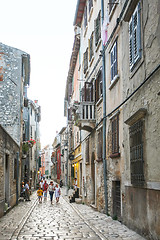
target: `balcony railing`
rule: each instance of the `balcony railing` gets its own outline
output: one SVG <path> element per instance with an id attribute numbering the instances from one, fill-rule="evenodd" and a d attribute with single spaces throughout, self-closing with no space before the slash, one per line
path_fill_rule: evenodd
<path id="1" fill-rule="evenodd" d="M 78 119 L 81 121 L 88 121 L 95 120 L 95 106 L 94 102 L 80 102 L 80 104 L 76 112 L 77 112 L 78 116 Z"/>

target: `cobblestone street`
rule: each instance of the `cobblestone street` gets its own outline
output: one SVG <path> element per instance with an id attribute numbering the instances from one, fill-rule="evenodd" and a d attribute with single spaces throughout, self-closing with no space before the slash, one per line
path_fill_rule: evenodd
<path id="1" fill-rule="evenodd" d="M 65 195 L 65 190 L 63 187 L 62 195 L 60 199 L 60 203 L 56 204 L 54 198 L 54 202 L 51 206 L 49 199 L 49 195 L 46 202 L 39 204 L 37 200 L 36 191 L 31 196 L 31 202 L 21 202 L 8 213 L 0 219 L 0 240 L 19 239 L 34 240 L 38 239 L 47 240 L 51 239 L 56 240 L 63 240 L 67 239 L 74 240 L 83 240 L 87 239 L 94 240 L 102 239 L 113 240 L 145 240 L 143 238 L 133 231 L 129 230 L 126 226 L 122 225 L 120 222 L 112 220 L 112 218 L 107 216 L 92 209 L 92 208 L 82 204 L 71 203 L 71 205 Z"/>

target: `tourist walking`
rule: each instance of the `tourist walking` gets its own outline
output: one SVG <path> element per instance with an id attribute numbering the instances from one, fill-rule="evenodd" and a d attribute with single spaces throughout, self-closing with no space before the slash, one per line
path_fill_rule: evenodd
<path id="1" fill-rule="evenodd" d="M 47 200 L 47 194 L 48 184 L 45 179 L 43 186 L 44 200 Z"/>
<path id="2" fill-rule="evenodd" d="M 60 202 L 59 201 L 60 196 L 61 192 L 60 187 L 59 188 L 58 184 L 56 184 L 55 191 L 56 203 Z"/>
<path id="3" fill-rule="evenodd" d="M 49 191 L 51 204 L 52 204 L 53 196 L 55 188 L 53 184 L 53 180 L 52 182 L 51 180 L 48 188 Z"/>
<path id="4" fill-rule="evenodd" d="M 30 201 L 30 197 L 29 186 L 29 181 L 27 181 L 27 183 L 25 185 L 25 197 L 26 201 Z"/>

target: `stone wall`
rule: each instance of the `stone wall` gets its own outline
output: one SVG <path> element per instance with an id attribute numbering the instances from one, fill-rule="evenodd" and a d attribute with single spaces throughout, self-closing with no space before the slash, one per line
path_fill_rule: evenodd
<path id="1" fill-rule="evenodd" d="M 0 122 L 1 124 L 19 145 L 20 143 L 20 136 L 21 114 L 21 108 L 23 99 L 21 93 L 22 85 L 21 87 L 22 81 L 21 79 L 22 75 L 22 52 L 19 50 L 5 45 L 1 43 L 0 44 L 0 68 L 1 72 L 0 91 Z"/>

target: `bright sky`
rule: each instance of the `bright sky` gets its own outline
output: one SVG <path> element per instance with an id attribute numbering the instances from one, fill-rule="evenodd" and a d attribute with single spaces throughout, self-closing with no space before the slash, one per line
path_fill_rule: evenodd
<path id="1" fill-rule="evenodd" d="M 7 45 L 17 48 L 30 54 L 31 60 L 31 73 L 30 86 L 28 92 L 28 97 L 32 100 L 38 100 L 38 102 L 41 107 L 41 115 L 42 117 L 40 126 L 42 147 L 48 144 L 52 144 L 56 135 L 56 131 L 60 131 L 62 127 L 66 126 L 66 120 L 64 117 L 64 100 L 66 80 L 68 75 L 69 65 L 74 39 L 74 29 L 73 24 L 77 0 L 1 0 L 1 9 L 0 20 L 1 24 L 0 37 L 0 42 Z"/>

